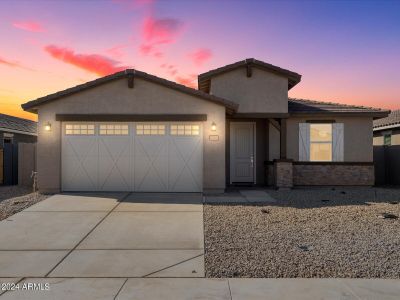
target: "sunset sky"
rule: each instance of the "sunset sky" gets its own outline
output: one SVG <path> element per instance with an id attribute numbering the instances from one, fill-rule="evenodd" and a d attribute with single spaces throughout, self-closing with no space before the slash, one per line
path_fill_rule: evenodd
<path id="1" fill-rule="evenodd" d="M 220 0 L 208 1 L 182 0 L 176 1 L 158 0 L 119 0 L 41 1 L 1 0 L 0 5 L 0 112 L 35 119 L 36 115 L 24 112 L 19 106 L 25 102 L 129 67 L 137 69 L 187 85 L 197 87 L 196 76 L 201 73 L 246 58 L 252 57 L 303 74 L 302 81 L 290 91 L 289 96 L 393 109 L 400 109 L 400 1 L 234 1 Z"/>

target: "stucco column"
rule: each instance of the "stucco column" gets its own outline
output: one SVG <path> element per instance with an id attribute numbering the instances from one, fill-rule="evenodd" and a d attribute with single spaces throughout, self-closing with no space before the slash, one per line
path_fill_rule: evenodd
<path id="1" fill-rule="evenodd" d="M 280 158 L 281 160 L 285 160 L 287 157 L 287 119 L 281 119 L 279 120 L 280 126 Z"/>
<path id="2" fill-rule="evenodd" d="M 274 173 L 275 187 L 280 188 L 292 188 L 293 186 L 293 161 L 289 159 L 280 159 L 278 160 L 274 160 Z"/>

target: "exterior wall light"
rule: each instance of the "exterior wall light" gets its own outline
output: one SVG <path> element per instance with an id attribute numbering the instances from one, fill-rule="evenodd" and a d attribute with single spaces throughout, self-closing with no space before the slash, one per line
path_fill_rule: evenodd
<path id="1" fill-rule="evenodd" d="M 214 131 L 216 131 L 216 123 L 214 122 L 212 122 L 211 126 L 211 130 Z"/>
<path id="2" fill-rule="evenodd" d="M 45 131 L 51 131 L 51 123 L 49 122 L 47 122 L 44 127 Z"/>

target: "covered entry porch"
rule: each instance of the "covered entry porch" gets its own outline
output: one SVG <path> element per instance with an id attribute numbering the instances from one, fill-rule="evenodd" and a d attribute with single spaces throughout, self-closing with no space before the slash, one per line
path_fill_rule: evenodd
<path id="1" fill-rule="evenodd" d="M 227 187 L 242 186 L 292 186 L 291 173 L 292 160 L 287 159 L 287 125 L 288 113 L 272 113 L 270 114 L 237 114 L 227 117 L 226 128 L 226 183 Z"/>

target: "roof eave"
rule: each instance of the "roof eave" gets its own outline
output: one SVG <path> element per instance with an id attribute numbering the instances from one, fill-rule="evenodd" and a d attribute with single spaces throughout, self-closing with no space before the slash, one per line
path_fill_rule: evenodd
<path id="1" fill-rule="evenodd" d="M 304 116 L 308 116 L 306 117 L 322 115 L 323 116 L 337 116 L 358 117 L 371 117 L 374 119 L 378 119 L 384 117 L 385 117 L 390 113 L 387 111 L 359 111 L 355 112 L 355 111 L 350 112 L 340 111 L 297 111 L 299 112 L 294 111 L 293 112 L 289 112 L 290 116 L 297 116 L 295 117 Z"/>
<path id="2" fill-rule="evenodd" d="M 131 74 L 160 85 L 166 86 L 170 88 L 202 99 L 208 101 L 225 106 L 228 113 L 231 114 L 238 110 L 238 104 L 234 102 L 215 96 L 203 92 L 203 91 L 190 88 L 180 84 L 143 72 L 131 69 L 127 69 L 127 70 L 103 77 L 97 79 L 74 87 L 27 102 L 21 105 L 23 110 L 37 114 L 38 107 L 41 105 L 61 98 L 67 96 L 95 87 L 101 84 L 126 77 Z"/>
<path id="3" fill-rule="evenodd" d="M 233 70 L 237 68 L 244 67 L 250 63 L 256 67 L 267 69 L 271 71 L 279 74 L 288 78 L 288 91 L 301 81 L 301 74 L 285 69 L 257 60 L 253 58 L 249 58 L 244 60 L 215 69 L 198 75 L 198 85 L 200 90 L 200 86 L 204 83 L 207 85 L 206 81 L 210 80 L 213 77 Z"/>
<path id="4" fill-rule="evenodd" d="M 400 128 L 400 122 L 397 123 L 379 126 L 375 126 L 373 127 L 373 131 L 378 131 L 385 130 L 389 129 Z"/>

